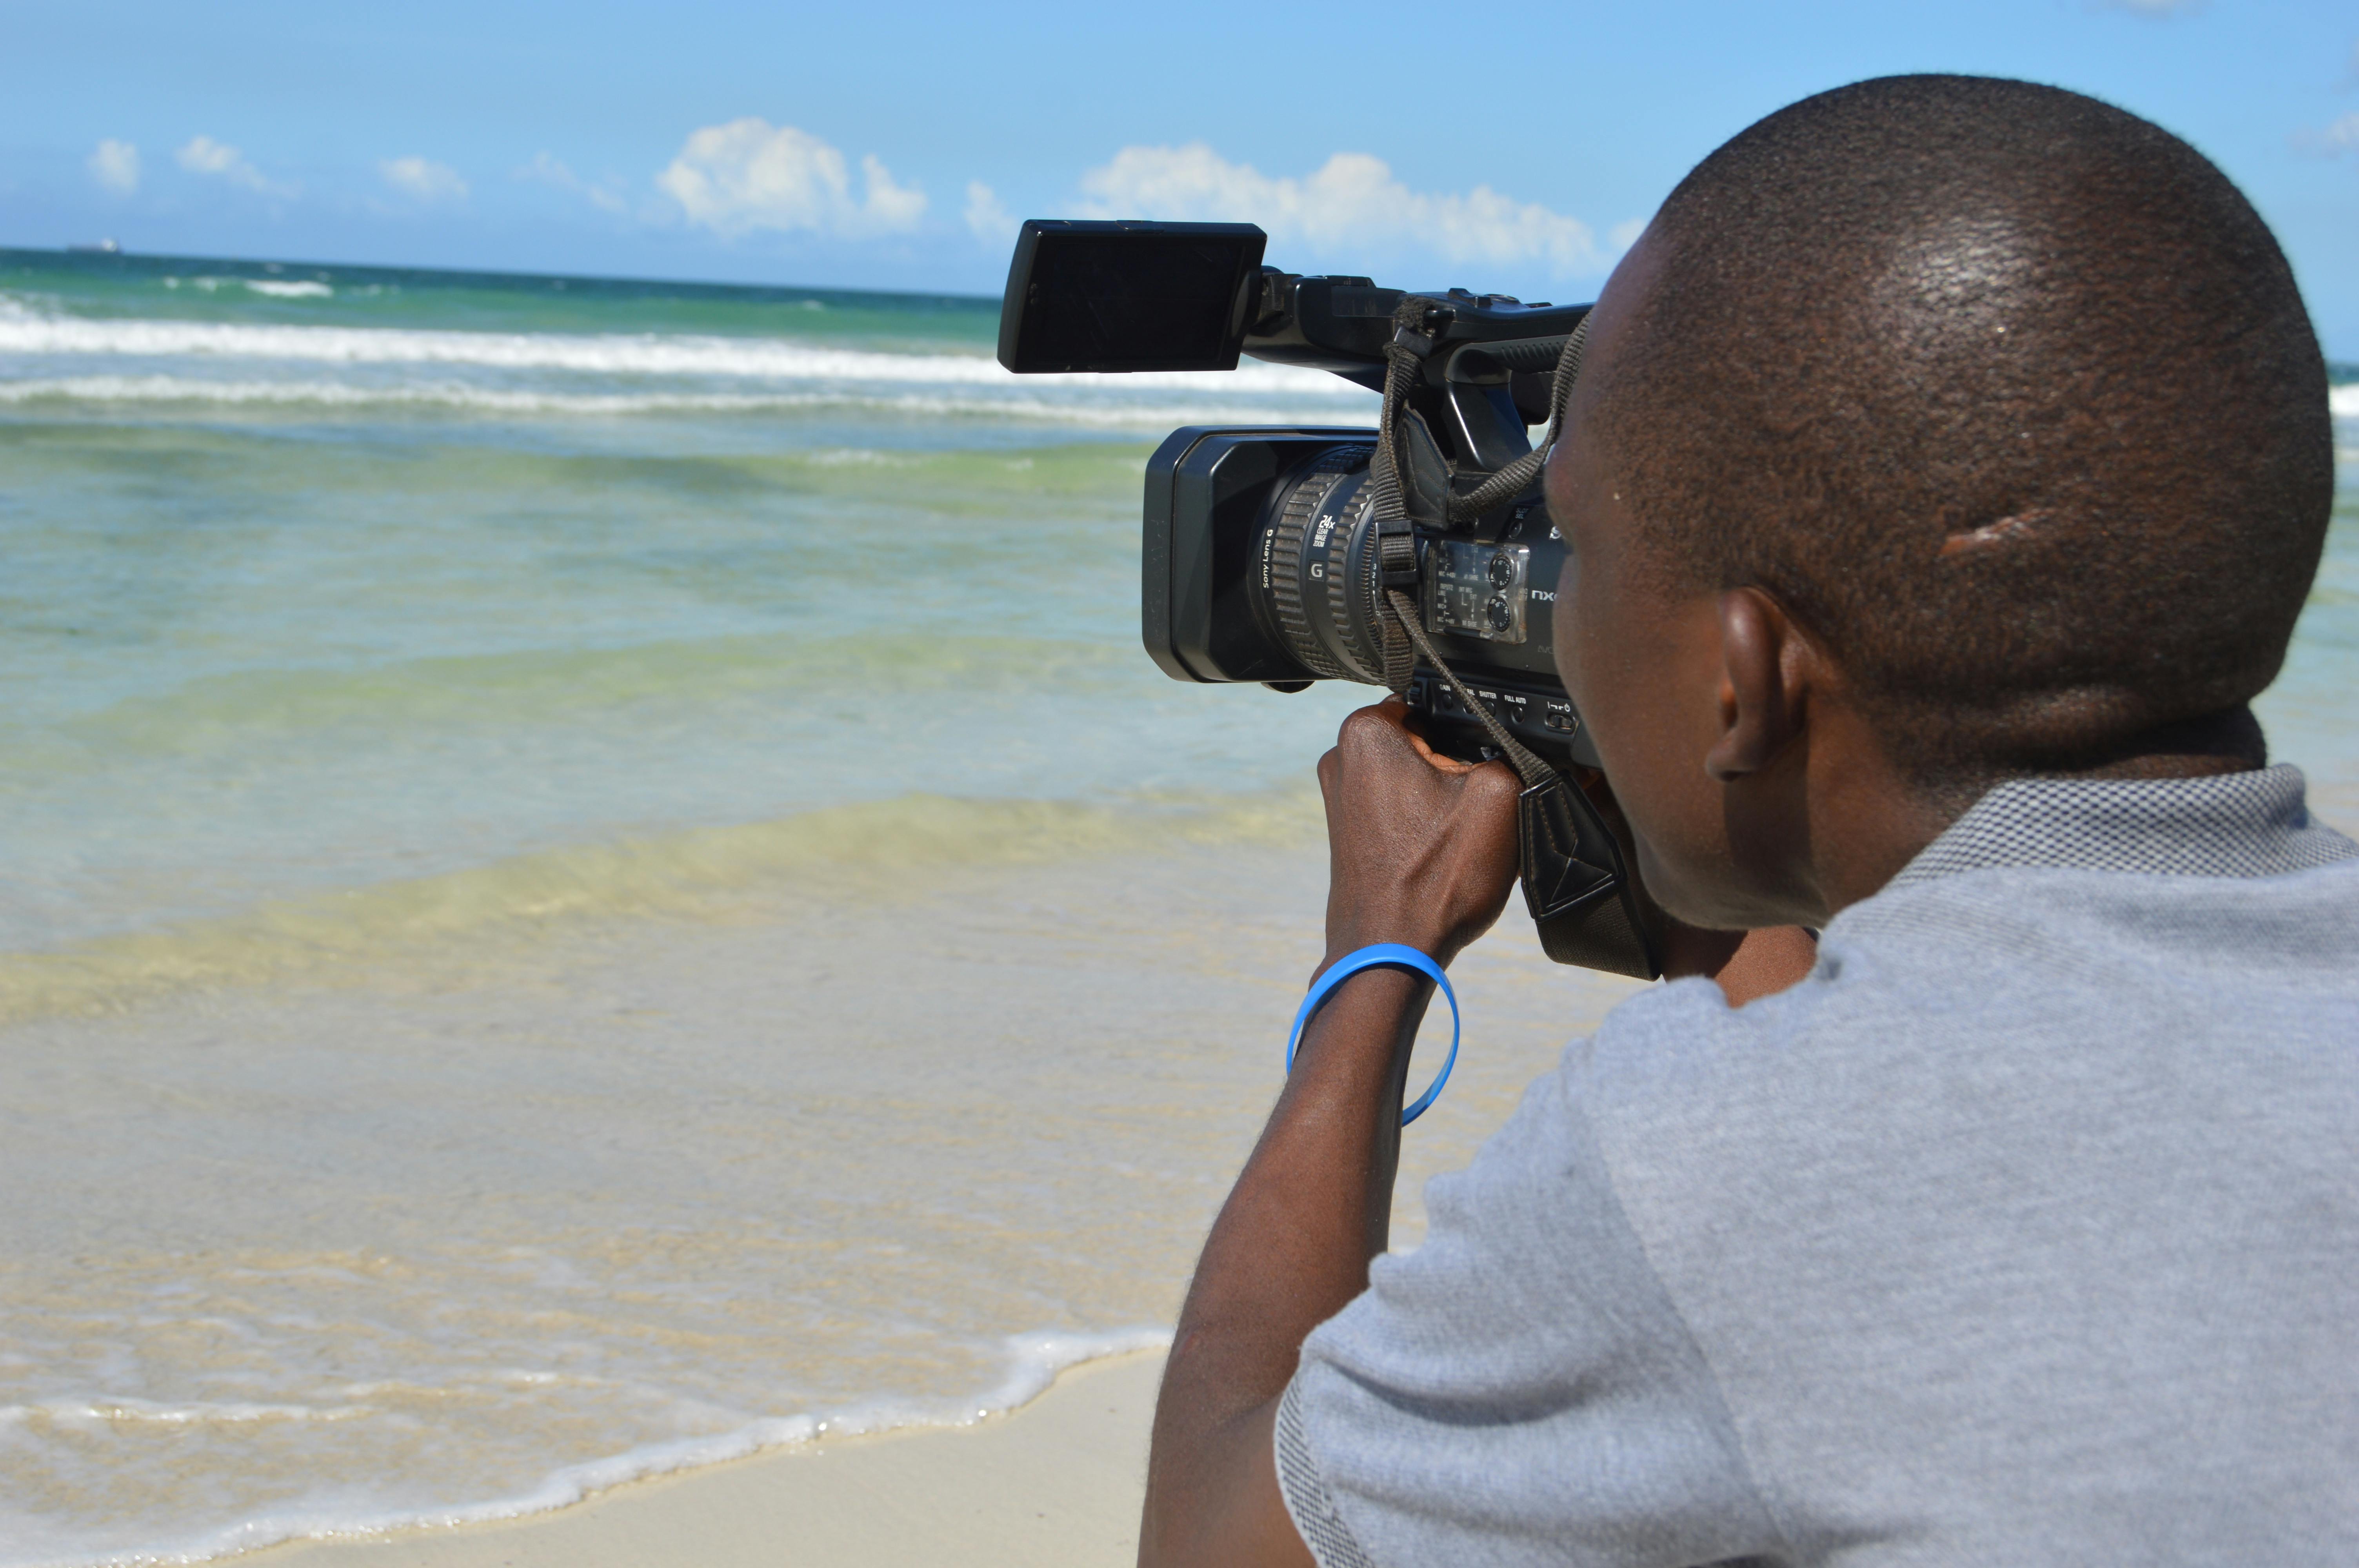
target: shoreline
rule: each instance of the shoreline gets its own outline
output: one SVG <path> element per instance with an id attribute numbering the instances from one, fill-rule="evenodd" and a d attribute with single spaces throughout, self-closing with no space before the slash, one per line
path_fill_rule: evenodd
<path id="1" fill-rule="evenodd" d="M 1082 1363 L 1061 1373 L 1045 1392 L 1010 1411 L 960 1427 L 911 1427 L 796 1444 L 622 1484 L 556 1510 L 477 1523 L 288 1541 L 222 1560 L 266 1568 L 647 1568 L 690 1563 L 701 1568 L 774 1568 L 777 1565 L 956 1563 L 979 1568 L 1071 1568 L 1130 1562 L 1136 1551 L 1147 1434 L 1165 1352 L 1146 1349 Z"/>

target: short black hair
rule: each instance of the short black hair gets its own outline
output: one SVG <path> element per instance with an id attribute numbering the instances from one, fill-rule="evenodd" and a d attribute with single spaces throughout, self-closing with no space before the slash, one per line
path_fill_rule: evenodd
<path id="1" fill-rule="evenodd" d="M 1871 80 L 1810 98 L 1761 120 L 1706 158 L 1672 192 L 1651 228 L 1659 267 L 1593 406 L 1607 458 L 1652 560 L 1687 588 L 1763 587 L 1827 643 L 1856 683 L 1900 765 L 1923 784 L 2093 768 L 2136 752 L 2153 731 L 2235 716 L 2258 744 L 2244 704 L 2274 679 L 2316 568 L 2332 504 L 2333 460 L 2324 362 L 2289 268 L 2265 223 L 2230 180 L 2185 142 L 2120 109 L 2055 87 L 1975 77 L 1921 75 Z"/>

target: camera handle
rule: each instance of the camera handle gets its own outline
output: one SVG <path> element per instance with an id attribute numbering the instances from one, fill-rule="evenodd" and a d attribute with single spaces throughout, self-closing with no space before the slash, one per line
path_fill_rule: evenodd
<path id="1" fill-rule="evenodd" d="M 1462 710 L 1473 715 L 1526 785 L 1518 799 L 1519 870 L 1527 905 L 1547 956 L 1556 962 L 1653 980 L 1662 970 L 1641 913 L 1619 841 L 1588 797 L 1568 777 L 1521 744 L 1466 687 L 1433 649 L 1409 593 L 1387 584 L 1386 600 L 1420 656 L 1450 684 Z M 1406 535 L 1395 536 L 1413 551 Z"/>

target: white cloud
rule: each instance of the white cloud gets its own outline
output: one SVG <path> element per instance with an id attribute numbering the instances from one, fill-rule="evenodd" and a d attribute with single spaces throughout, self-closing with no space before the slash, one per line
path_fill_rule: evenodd
<path id="1" fill-rule="evenodd" d="M 117 194 L 128 196 L 136 192 L 140 180 L 140 159 L 136 146 L 109 137 L 101 141 L 87 159 L 87 167 L 93 178 L 103 188 Z"/>
<path id="2" fill-rule="evenodd" d="M 862 158 L 864 196 L 854 199 L 843 155 L 827 142 L 792 126 L 773 126 L 762 118 L 749 116 L 694 132 L 656 183 L 679 204 L 689 221 L 730 237 L 757 229 L 806 232 L 842 238 L 862 238 L 915 229 L 928 204 L 922 192 L 898 185 L 874 155 Z"/>
<path id="3" fill-rule="evenodd" d="M 190 172 L 224 179 L 229 183 L 269 196 L 290 197 L 298 193 L 298 187 L 270 180 L 245 158 L 238 149 L 201 134 L 180 147 L 174 156 L 181 168 Z"/>
<path id="4" fill-rule="evenodd" d="M 2298 131 L 2292 138 L 2297 148 L 2325 157 L 2334 157 L 2348 151 L 2359 150 L 2359 113 L 2345 114 L 2321 129 Z"/>
<path id="5" fill-rule="evenodd" d="M 215 142 L 208 135 L 199 135 L 180 148 L 176 156 L 181 167 L 192 172 L 223 175 L 245 165 L 237 148 Z"/>
<path id="6" fill-rule="evenodd" d="M 1004 246 L 1013 238 L 1019 225 L 1017 221 L 1005 210 L 990 186 L 979 181 L 971 181 L 966 188 L 967 200 L 963 215 L 968 226 L 981 243 L 990 246 Z"/>
<path id="7" fill-rule="evenodd" d="M 1082 178 L 1082 188 L 1094 216 L 1256 222 L 1277 239 L 1305 242 L 1329 249 L 1393 243 L 1425 249 L 1454 263 L 1539 264 L 1559 276 L 1603 271 L 1605 259 L 1587 224 L 1537 204 L 1516 201 L 1484 185 L 1461 194 L 1415 192 L 1395 178 L 1386 162 L 1367 154 L 1338 153 L 1308 177 L 1268 177 L 1245 165 L 1229 163 L 1202 142 L 1179 147 L 1129 146 Z"/>
<path id="8" fill-rule="evenodd" d="M 426 203 L 463 200 L 470 192 L 466 180 L 451 168 L 414 155 L 384 160 L 378 166 L 381 177 L 399 192 L 418 201 Z"/>
<path id="9" fill-rule="evenodd" d="M 563 162 L 545 150 L 537 154 L 532 162 L 516 170 L 515 178 L 540 182 L 580 195 L 603 211 L 618 215 L 627 211 L 627 204 L 621 195 L 613 190 L 583 180 Z"/>
<path id="10" fill-rule="evenodd" d="M 1629 219 L 1614 224 L 1608 233 L 1609 245 L 1617 253 L 1627 251 L 1644 232 L 1648 225 L 1647 219 Z"/>

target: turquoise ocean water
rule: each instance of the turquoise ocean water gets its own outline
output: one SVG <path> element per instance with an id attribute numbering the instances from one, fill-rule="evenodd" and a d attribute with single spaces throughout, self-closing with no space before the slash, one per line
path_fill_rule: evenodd
<path id="1" fill-rule="evenodd" d="M 0 912 L 0 948 L 33 948 L 244 907 L 257 898 L 458 867 L 535 849 L 923 792 L 1033 799 L 1263 787 L 1288 774 L 1299 748 L 1269 742 L 1292 710 L 1263 694 L 1208 704 L 1162 680 L 1136 655 L 1135 512 L 1140 447 L 1170 425 L 1205 417 L 1357 417 L 1369 398 L 1310 373 L 1016 383 L 988 359 L 996 308 L 974 300 L 647 287 L 561 281 L 22 257 L 0 265 L 0 416 L 5 421 L 5 665 L 14 719 L 1 756 L 17 876 Z"/>
<path id="2" fill-rule="evenodd" d="M 0 251 L 0 1567 L 208 1556 L 295 1535 L 519 1512 L 628 1476 L 856 1426 L 966 1419 L 1021 1398 L 1069 1360 L 1153 1338 L 1170 1315 L 1194 1240 L 1270 1089 L 1269 1035 L 1310 956 L 1321 843 L 1307 768 L 1359 689 L 1293 697 L 1169 683 L 1137 648 L 1136 515 L 1142 460 L 1169 427 L 1216 420 L 1367 422 L 1375 399 L 1330 377 L 1260 366 L 1225 376 L 1009 378 L 990 361 L 996 305 L 962 299 Z M 2331 813 L 2359 819 L 2359 509 L 2347 488 L 2319 589 L 2266 716 L 2279 754 L 2311 766 Z M 1603 989 L 1508 953 L 1491 973 L 1495 1033 L 1524 1042 L 1438 1111 L 1418 1159 L 1447 1164 Z M 2338 432 L 2359 445 L 2359 386 L 2341 386 Z"/>

